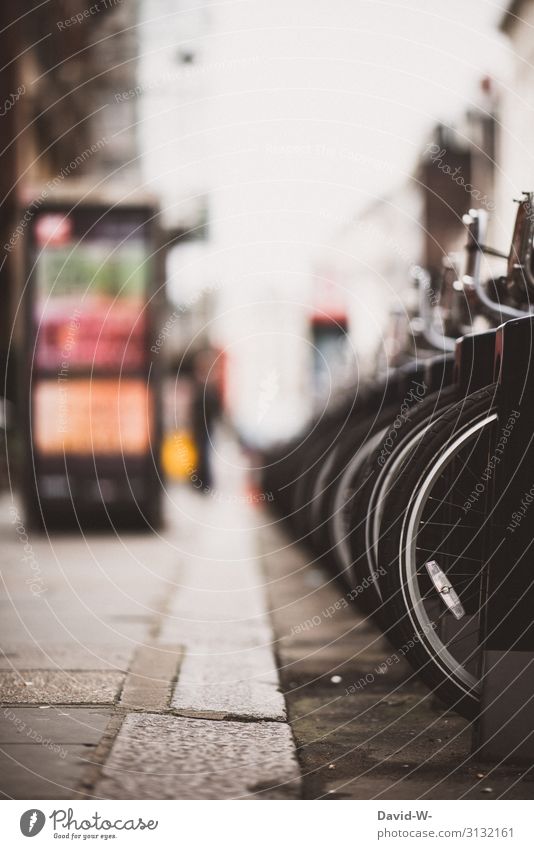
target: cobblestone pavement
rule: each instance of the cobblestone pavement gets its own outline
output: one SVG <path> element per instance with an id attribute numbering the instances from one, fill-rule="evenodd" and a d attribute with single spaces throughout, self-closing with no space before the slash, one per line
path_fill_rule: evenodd
<path id="1" fill-rule="evenodd" d="M 471 757 L 472 741 L 471 726 L 463 719 L 439 706 L 413 674 L 405 659 L 397 655 L 377 630 L 347 600 L 347 592 L 329 574 L 307 560 L 302 550 L 290 545 L 278 530 L 272 527 L 262 533 L 263 560 L 276 638 L 276 648 L 281 678 L 301 766 L 303 798 L 350 799 L 497 799 L 531 799 L 534 795 L 534 774 L 523 767 L 492 767 Z"/>
<path id="2" fill-rule="evenodd" d="M 28 534 L 8 504 L 2 505 L 0 534 L 3 541 L 0 557 L 2 583 L 0 677 L 0 792 L 4 798 L 292 798 L 300 794 L 300 775 L 272 648 L 272 630 L 265 604 L 264 580 L 255 550 L 254 512 L 247 502 L 223 501 L 176 489 L 168 501 L 166 526 L 160 535 L 137 534 L 73 536 Z"/>
<path id="3" fill-rule="evenodd" d="M 402 659 L 377 672 L 392 649 L 344 598 L 344 590 L 270 524 L 270 517 L 244 500 L 204 497 L 180 488 L 170 492 L 165 530 L 152 534 L 27 536 L 6 505 L 0 511 L 1 554 L 0 751 L 0 792 L 4 798 L 268 798 L 533 798 L 532 776 L 517 767 L 493 769 L 470 759 L 471 734 L 464 720 L 437 707 Z M 369 684 L 350 690 L 368 674 Z"/>

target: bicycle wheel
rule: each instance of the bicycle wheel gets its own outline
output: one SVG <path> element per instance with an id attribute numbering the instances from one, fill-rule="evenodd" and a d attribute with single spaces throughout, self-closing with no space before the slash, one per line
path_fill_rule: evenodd
<path id="1" fill-rule="evenodd" d="M 316 482 L 312 515 L 313 530 L 312 539 L 314 550 L 342 575 L 349 584 L 351 580 L 349 570 L 338 568 L 340 564 L 335 555 L 336 542 L 332 534 L 332 521 L 334 517 L 334 502 L 343 478 L 348 468 L 353 470 L 363 464 L 383 433 L 385 423 L 390 423 L 393 412 L 389 407 L 374 416 L 364 420 L 343 438 L 328 458 Z"/>
<path id="2" fill-rule="evenodd" d="M 484 499 L 487 486 L 489 449 L 497 419 L 496 386 L 490 386 L 453 405 L 424 434 L 418 446 L 405 459 L 387 501 L 387 512 L 392 518 L 387 532 L 382 525 L 378 549 L 378 562 L 384 571 L 380 580 L 384 603 L 384 613 L 391 627 L 388 635 L 396 646 L 410 646 L 403 654 L 425 682 L 446 704 L 469 718 L 477 714 L 480 697 L 479 661 L 480 588 L 483 566 Z"/>
<path id="3" fill-rule="evenodd" d="M 383 626 L 381 614 L 382 596 L 380 589 L 380 573 L 377 561 L 377 549 L 383 519 L 389 522 L 390 512 L 386 507 L 388 495 L 408 453 L 413 451 L 425 430 L 457 399 L 456 387 L 447 387 L 440 392 L 431 395 L 409 411 L 395 435 L 398 441 L 394 443 L 392 451 L 386 448 L 387 431 L 354 475 L 350 469 L 340 485 L 333 511 L 333 535 L 336 540 L 336 554 L 344 565 L 352 570 L 354 587 L 361 590 L 362 600 L 368 612 L 374 613 L 379 624 Z"/>
<path id="4" fill-rule="evenodd" d="M 345 456 L 337 477 L 331 486 L 326 510 L 325 533 L 326 540 L 325 547 L 338 573 L 343 575 L 346 582 L 353 591 L 357 585 L 354 574 L 353 565 L 347 542 L 351 529 L 350 523 L 347 519 L 347 513 L 359 495 L 361 474 L 369 455 L 375 451 L 378 444 L 383 440 L 385 431 L 381 424 L 377 423 L 376 432 L 370 433 L 366 441 L 357 449 L 353 447 L 349 457 Z M 363 522 L 365 515 L 365 508 L 361 513 L 356 509 L 352 514 L 355 522 Z M 362 594 L 363 607 L 370 613 L 370 609 L 366 602 L 366 596 Z"/>

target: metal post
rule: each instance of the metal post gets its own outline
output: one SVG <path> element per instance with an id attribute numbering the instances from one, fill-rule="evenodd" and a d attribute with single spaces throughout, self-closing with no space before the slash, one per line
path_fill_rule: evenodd
<path id="1" fill-rule="evenodd" d="M 534 357 L 534 315 L 510 321 L 498 328 L 495 355 L 495 376 L 499 385 L 499 411 L 492 448 L 496 466 L 487 506 L 487 551 L 481 598 L 481 688 L 481 713 L 475 729 L 474 752 L 478 757 L 490 761 L 534 762 L 534 560 Z"/>
<path id="2" fill-rule="evenodd" d="M 457 340 L 455 352 L 453 381 L 456 387 L 458 400 L 465 398 L 468 394 L 477 391 L 493 382 L 494 359 L 496 338 L 496 328 L 484 332 L 467 334 Z M 472 633 L 465 626 L 465 622 L 460 623 L 452 617 L 440 617 L 439 624 L 439 632 L 444 644 L 452 643 L 460 635 L 463 649 L 466 658 L 476 658 L 479 636 L 475 628 Z"/>
<path id="3" fill-rule="evenodd" d="M 493 382 L 496 330 L 492 329 L 484 332 L 467 334 L 456 341 L 455 358 L 454 381 L 458 388 L 458 397 L 463 398 L 468 394 L 484 387 Z"/>
<path id="4" fill-rule="evenodd" d="M 425 372 L 425 383 L 427 384 L 429 393 L 440 391 L 451 384 L 453 380 L 454 365 L 455 361 L 454 354 L 450 354 L 441 355 L 434 357 L 426 363 Z"/>

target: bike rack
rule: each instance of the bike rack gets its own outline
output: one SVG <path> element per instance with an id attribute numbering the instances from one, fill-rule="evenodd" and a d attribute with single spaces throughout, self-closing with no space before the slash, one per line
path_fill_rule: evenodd
<path id="1" fill-rule="evenodd" d="M 461 399 L 493 382 L 494 359 L 496 339 L 496 328 L 481 332 L 467 334 L 457 340 L 454 361 L 453 381 L 457 389 L 457 397 Z M 457 632 L 458 623 L 447 617 L 441 617 L 439 621 L 439 633 L 445 644 L 454 638 Z M 462 636 L 462 640 L 466 657 L 476 657 L 478 646 L 478 634 L 474 633 L 471 637 Z"/>
<path id="2" fill-rule="evenodd" d="M 427 363 L 425 369 L 425 382 L 430 393 L 437 392 L 450 385 L 453 381 L 455 359 L 453 354 L 447 354 L 431 358 Z"/>
<path id="3" fill-rule="evenodd" d="M 455 353 L 454 374 L 453 380 L 458 389 L 458 397 L 463 397 L 492 383 L 493 379 L 496 338 L 497 330 L 491 329 L 483 332 L 467 334 L 457 340 Z"/>
<path id="4" fill-rule="evenodd" d="M 499 387 L 498 417 L 492 440 L 493 477 L 488 483 L 486 510 L 485 571 L 482 582 L 481 603 L 481 711 L 474 730 L 473 753 L 479 759 L 494 762 L 503 760 L 531 764 L 534 759 L 534 580 L 532 564 L 534 545 L 532 530 L 534 518 L 534 316 L 507 321 L 496 332 L 494 379 Z"/>

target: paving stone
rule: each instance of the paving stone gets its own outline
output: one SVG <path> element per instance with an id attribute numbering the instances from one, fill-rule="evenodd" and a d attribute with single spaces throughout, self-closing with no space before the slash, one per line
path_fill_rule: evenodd
<path id="1" fill-rule="evenodd" d="M 168 708 L 172 693 L 172 688 L 177 675 L 182 656 L 181 647 L 171 646 L 146 646 L 139 649 L 135 656 L 126 679 L 121 695 L 120 703 L 122 707 L 135 709 L 160 711 Z"/>
<path id="2" fill-rule="evenodd" d="M 264 602 L 261 573 L 255 563 L 237 564 L 220 563 L 216 558 L 209 558 L 201 563 L 189 562 L 184 565 L 183 585 L 178 589 L 167 610 L 161 632 L 161 639 L 170 642 L 195 645 L 215 645 L 221 642 L 239 645 L 264 644 L 270 641 L 272 633 Z"/>
<path id="3" fill-rule="evenodd" d="M 206 648 L 223 644 L 233 644 L 235 648 L 269 644 L 272 639 L 272 631 L 267 621 L 234 620 L 226 621 L 217 619 L 209 620 L 205 616 L 195 621 L 187 618 L 181 619 L 171 619 L 167 617 L 161 631 L 161 638 L 167 642 L 173 642 L 193 647 L 202 647 Z"/>
<path id="4" fill-rule="evenodd" d="M 44 534 L 30 533 L 30 541 L 40 580 L 37 595 L 26 582 L 33 572 L 21 560 L 23 551 L 11 518 L 9 501 L 3 499 L 0 521 L 3 526 L 3 545 L 0 554 L 0 567 L 6 591 L 0 605 L 4 650 L 7 642 L 14 645 L 63 645 L 65 658 L 59 650 L 49 663 L 44 655 L 20 658 L 13 664 L 15 668 L 55 668 L 55 660 L 60 668 L 97 669 L 124 668 L 123 660 L 100 653 L 100 660 L 90 659 L 93 644 L 122 648 L 134 649 L 136 644 L 146 641 L 164 598 L 175 581 L 179 557 L 175 543 L 162 536 L 124 533 L 118 538 L 111 534 L 92 534 L 82 537 L 78 533 L 57 534 L 48 539 Z M 0 668 L 11 669 L 10 658 L 0 658 Z"/>
<path id="5" fill-rule="evenodd" d="M 96 747 L 81 745 L 69 745 L 53 747 L 42 745 L 19 745 L 3 745 L 0 754 L 0 797 L 19 799 L 67 799 L 72 798 Z"/>
<path id="6" fill-rule="evenodd" d="M 12 670 L 35 669 L 62 670 L 114 670 L 126 671 L 135 648 L 132 644 L 114 647 L 109 644 L 86 644 L 82 645 L 48 644 L 38 646 L 25 643 L 11 644 L 4 642 L 0 654 L 0 669 Z"/>
<path id="7" fill-rule="evenodd" d="M 254 535 L 246 507 L 236 511 L 235 505 L 199 500 L 190 494 L 182 493 L 179 503 L 195 531 L 191 543 L 191 549 L 185 558 L 180 576 L 180 584 L 167 607 L 160 639 L 190 645 L 216 645 L 221 641 L 246 646 L 270 643 L 272 632 L 265 604 L 264 576 L 256 557 Z M 217 524 L 217 531 L 206 532 L 205 522 Z M 241 520 L 240 527 L 231 527 L 237 519 Z"/>
<path id="8" fill-rule="evenodd" d="M 240 717 L 284 721 L 286 717 L 284 697 L 278 690 L 278 674 L 270 646 L 238 649 L 231 645 L 223 646 L 217 649 L 215 645 L 209 654 L 191 653 L 186 654 L 172 701 L 172 707 L 182 712 L 223 717 Z"/>
<path id="9" fill-rule="evenodd" d="M 284 699 L 278 688 L 278 676 L 272 648 L 272 630 L 265 604 L 264 577 L 255 555 L 254 535 L 249 523 L 249 511 L 228 510 L 228 505 L 213 503 L 205 504 L 187 496 L 180 501 L 192 523 L 198 523 L 195 538 L 195 553 L 185 560 L 181 575 L 181 585 L 171 600 L 166 612 L 160 638 L 182 643 L 186 650 L 172 701 L 172 708 L 186 715 L 284 721 L 286 716 Z M 203 523 L 217 523 L 217 532 L 201 532 Z M 239 527 L 233 527 L 237 516 L 242 522 Z"/>
<path id="10" fill-rule="evenodd" d="M 0 702 L 11 704 L 85 704 L 113 704 L 117 699 L 124 678 L 123 674 L 115 672 L 52 672 L 40 670 L 30 670 L 23 673 L 11 672 L 0 672 Z"/>
<path id="11" fill-rule="evenodd" d="M 119 541 L 110 535 L 40 537 L 34 534 L 31 540 L 46 590 L 37 598 L 27 588 L 16 538 L 0 556 L 0 567 L 8 590 L 6 602 L 0 604 L 4 651 L 0 658 L 0 740 L 4 753 L 0 768 L 7 781 L 0 793 L 18 798 L 72 798 L 82 791 L 92 794 L 125 709 L 136 711 L 126 717 L 101 781 L 111 798 L 287 798 L 299 793 L 299 775 L 290 728 L 284 723 L 285 709 L 272 652 L 272 631 L 264 596 L 264 577 L 257 561 L 250 511 L 181 492 L 172 508 L 164 537 L 124 534 Z M 113 712 L 103 706 L 119 703 L 120 710 Z M 174 715 L 161 715 L 168 710 L 172 695 Z M 179 669 L 182 651 L 186 663 Z"/>
<path id="12" fill-rule="evenodd" d="M 361 777 L 348 781 L 326 783 L 324 794 L 326 798 L 344 799 L 399 800 L 413 799 L 422 800 L 435 800 L 482 799 L 486 800 L 497 799 L 532 799 L 532 783 L 517 781 L 517 775 L 504 778 L 495 776 L 478 782 L 473 774 L 469 775 L 465 769 L 455 775 L 444 773 L 440 777 L 433 774 L 420 778 L 407 768 L 402 775 L 390 771 L 388 777 L 375 778 L 366 774 Z M 489 785 L 493 788 L 491 794 L 484 793 L 482 787 Z"/>
<path id="13" fill-rule="evenodd" d="M 375 671 L 393 652 L 375 627 L 355 605 L 344 606 L 312 628 L 294 628 L 333 606 L 344 592 L 325 569 L 314 593 L 303 593 L 304 575 L 309 568 L 305 551 L 296 549 L 301 564 L 279 554 L 286 541 L 279 529 L 272 528 L 264 540 L 265 564 L 283 685 L 287 696 L 288 711 L 301 763 L 304 799 L 424 799 L 495 798 L 501 794 L 507 798 L 532 798 L 532 783 L 518 767 L 477 763 L 471 752 L 471 728 L 464 718 L 442 709 L 402 657 L 381 675 Z M 354 686 L 371 671 L 368 685 Z M 494 794 L 484 794 L 483 786 L 493 786 Z M 343 679 L 336 683 L 331 679 L 336 674 Z M 486 777 L 478 781 L 477 773 L 484 773 Z"/>
<path id="14" fill-rule="evenodd" d="M 44 739 L 57 743 L 65 744 L 96 745 L 104 733 L 112 712 L 108 709 L 71 707 L 21 708 L 8 706 L 0 708 L 0 744 L 37 744 Z"/>
<path id="15" fill-rule="evenodd" d="M 286 723 L 213 721 L 137 713 L 127 717 L 116 740 L 95 794 L 100 798 L 119 799 L 231 799 L 246 798 L 285 799 L 299 797 L 300 777 L 290 728 Z"/>

